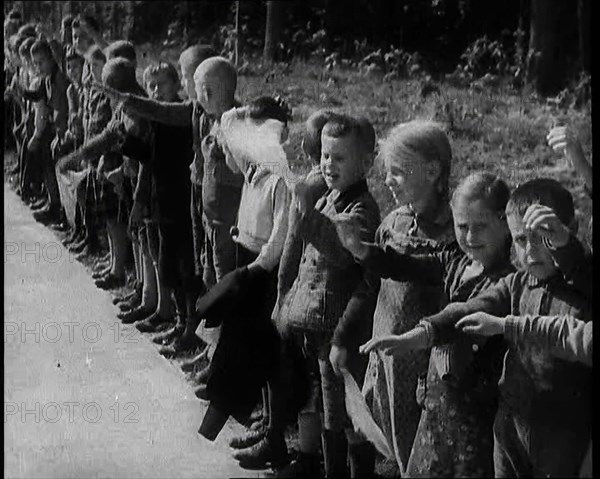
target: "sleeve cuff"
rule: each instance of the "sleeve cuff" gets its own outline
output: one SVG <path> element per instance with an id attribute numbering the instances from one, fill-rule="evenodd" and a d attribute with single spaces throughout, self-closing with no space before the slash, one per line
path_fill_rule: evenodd
<path id="1" fill-rule="evenodd" d="M 427 348 L 430 348 L 434 346 L 435 338 L 435 329 L 431 323 L 429 321 L 425 320 L 422 320 L 415 326 L 424 330 L 427 336 Z"/>
<path id="2" fill-rule="evenodd" d="M 517 339 L 518 335 L 518 325 L 519 317 L 511 316 L 506 316 L 504 322 L 504 334 L 505 338 L 513 342 Z"/>

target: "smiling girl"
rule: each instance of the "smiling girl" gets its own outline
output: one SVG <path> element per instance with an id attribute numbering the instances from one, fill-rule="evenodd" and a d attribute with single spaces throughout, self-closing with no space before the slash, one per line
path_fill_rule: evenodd
<path id="1" fill-rule="evenodd" d="M 419 254 L 428 254 L 438 250 L 444 243 L 454 240 L 452 220 L 448 198 L 448 180 L 452 154 L 447 136 L 435 123 L 423 121 L 411 121 L 394 127 L 380 144 L 380 154 L 386 169 L 386 183 L 396 200 L 396 207 L 383 221 L 376 233 L 376 242 L 380 248 Z M 419 420 L 421 410 L 415 399 L 415 392 L 419 375 L 425 377 L 429 355 L 425 350 L 401 356 L 371 355 L 363 388 L 364 395 L 375 420 L 383 431 L 393 451 L 402 473 L 406 466 Z M 376 337 L 402 333 L 413 328 L 422 317 L 441 308 L 442 288 L 438 285 L 432 285 L 401 279 L 386 277 L 381 280 L 373 322 L 372 336 Z"/>
<path id="2" fill-rule="evenodd" d="M 419 384 L 418 393 L 423 403 L 423 411 L 406 471 L 409 477 L 491 477 L 493 473 L 492 451 L 493 447 L 492 425 L 496 409 L 497 393 L 496 386 L 501 368 L 501 359 L 505 348 L 503 342 L 497 338 L 488 341 L 472 340 L 462 333 L 458 332 L 443 344 L 432 348 L 426 385 Z M 383 277 L 442 285 L 449 301 L 464 301 L 488 288 L 513 270 L 510 260 L 510 237 L 504 212 L 509 196 L 509 189 L 505 182 L 491 174 L 475 173 L 464 179 L 453 194 L 451 204 L 457 246 L 450 246 L 439 252 L 424 254 L 403 254 L 389 248 L 383 249 L 358 241 L 355 226 L 341 217 L 338 226 L 346 246 L 363 265 Z M 404 335 L 376 336 L 360 348 L 363 353 L 380 350 L 386 353 L 395 352 L 396 343 L 401 343 L 403 352 L 429 349 L 424 328 L 420 325 Z"/>

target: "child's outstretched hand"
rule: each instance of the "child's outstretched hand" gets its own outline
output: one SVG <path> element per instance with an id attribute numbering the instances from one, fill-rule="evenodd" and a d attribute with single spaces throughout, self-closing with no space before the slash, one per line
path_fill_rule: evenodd
<path id="1" fill-rule="evenodd" d="M 477 312 L 464 317 L 454 326 L 465 333 L 471 334 L 475 334 L 483 336 L 491 336 L 503 334 L 504 330 L 504 318 L 495 316 L 482 312 Z"/>
<path id="2" fill-rule="evenodd" d="M 527 230 L 537 232 L 545 241 L 549 242 L 551 247 L 557 248 L 565 246 L 568 242 L 570 237 L 570 231 L 560 220 L 552 208 L 538 204 L 534 204 L 529 206 L 523 218 L 523 222 Z"/>
<path id="3" fill-rule="evenodd" d="M 355 217 L 346 213 L 340 213 L 333 218 L 333 222 L 335 226 L 340 241 L 345 248 L 356 258 L 363 259 L 367 256 L 369 244 L 362 241 L 361 238 L 362 227 Z"/>
<path id="4" fill-rule="evenodd" d="M 329 356 L 329 360 L 335 373 L 339 376 L 342 376 L 342 371 L 347 369 L 347 355 L 348 357 L 347 349 L 344 347 L 332 345 Z"/>
<path id="5" fill-rule="evenodd" d="M 367 354 L 373 351 L 381 351 L 387 354 L 404 354 L 408 352 L 423 349 L 427 347 L 427 334 L 423 328 L 418 327 L 400 335 L 392 335 L 374 338 L 359 347 L 359 352 L 363 354 Z"/>

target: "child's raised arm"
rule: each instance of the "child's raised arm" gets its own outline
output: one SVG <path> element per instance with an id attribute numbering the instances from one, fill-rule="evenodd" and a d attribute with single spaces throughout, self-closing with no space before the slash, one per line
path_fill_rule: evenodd
<path id="1" fill-rule="evenodd" d="M 580 143 L 570 126 L 558 126 L 551 129 L 547 137 L 548 144 L 556 152 L 565 155 L 570 162 L 572 167 L 583 179 L 586 185 L 591 192 L 592 188 L 593 179 L 592 170 L 592 165 L 586 158 Z"/>
<path id="2" fill-rule="evenodd" d="M 176 126 L 187 126 L 192 125 L 193 102 L 186 102 L 163 102 L 154 100 L 140 96 L 121 92 L 106 86 L 94 85 L 118 103 L 122 105 L 125 112 L 132 114 L 151 121 Z"/>
<path id="3" fill-rule="evenodd" d="M 360 225 L 347 214 L 341 214 L 336 216 L 334 220 L 339 240 L 350 253 L 366 268 L 382 278 L 391 279 L 398 281 L 414 280 L 435 285 L 443 284 L 444 274 L 450 260 L 460 253 L 458 248 L 446 247 L 435 253 L 413 255 L 400 252 L 390 246 L 383 248 L 375 244 L 362 241 L 360 237 Z"/>
<path id="4" fill-rule="evenodd" d="M 591 299 L 592 270 L 589 256 L 580 242 L 561 221 L 552 208 L 537 204 L 529 206 L 523 217 L 523 221 L 528 230 L 535 231 L 542 237 L 564 278 L 576 289 L 587 297 Z"/>
<path id="5" fill-rule="evenodd" d="M 479 312 L 483 312 L 498 316 L 508 316 L 511 312 L 511 291 L 515 288 L 514 284 L 518 279 L 518 273 L 511 273 L 503 278 L 495 285 L 476 297 L 472 298 L 465 302 L 457 302 L 448 304 L 442 311 L 431 316 L 425 318 L 420 322 L 425 328 L 427 332 L 430 346 L 447 343 L 452 341 L 456 338 L 457 332 L 455 326 L 459 320 L 468 315 Z"/>
<path id="6" fill-rule="evenodd" d="M 545 346 L 554 355 L 562 359 L 582 362 L 590 366 L 592 365 L 592 321 L 586 322 L 568 315 L 558 316 L 509 316 L 502 318 L 479 312 L 466 316 L 457 323 L 456 327 L 464 332 L 486 336 L 502 334 L 509 340 L 515 342 L 519 340 L 534 341 Z"/>

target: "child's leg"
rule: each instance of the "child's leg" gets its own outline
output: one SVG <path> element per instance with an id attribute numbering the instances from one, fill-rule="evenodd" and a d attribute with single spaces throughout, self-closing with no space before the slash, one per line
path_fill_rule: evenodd
<path id="1" fill-rule="evenodd" d="M 152 260 L 149 252 L 146 226 L 142 226 L 139 230 L 138 235 L 140 239 L 141 260 L 143 280 L 142 299 L 140 306 L 143 309 L 152 311 L 156 309 L 157 301 L 157 292 L 156 277 Z"/>
<path id="2" fill-rule="evenodd" d="M 152 272 L 154 276 L 154 281 L 156 285 L 156 314 L 162 317 L 168 317 L 172 316 L 172 305 L 170 301 L 170 292 L 165 286 L 161 280 L 161 277 L 159 273 L 159 248 L 160 250 L 159 240 L 158 225 L 154 222 L 148 222 L 146 225 L 146 229 L 148 250 L 152 263 Z"/>
<path id="3" fill-rule="evenodd" d="M 494 473 L 496 478 L 532 477 L 533 471 L 528 455 L 529 445 L 529 431 L 504 408 L 499 406 L 494 423 Z"/>
<path id="4" fill-rule="evenodd" d="M 346 422 L 345 394 L 343 380 L 336 375 L 329 360 L 330 343 L 328 335 L 319 335 L 317 338 L 319 354 L 318 358 L 323 402 L 323 424 L 322 443 L 326 478 L 337 478 L 348 477 L 347 457 L 348 447 L 346 433 Z"/>
<path id="5" fill-rule="evenodd" d="M 50 133 L 48 132 L 41 141 L 40 146 L 40 161 L 41 161 L 44 174 L 44 182 L 48 193 L 50 210 L 57 211 L 60 209 L 61 205 L 56 174 L 54 166 L 54 160 L 51 151 L 51 145 L 52 137 Z"/>
<path id="6" fill-rule="evenodd" d="M 125 225 L 115 219 L 107 219 L 107 230 L 111 231 L 113 243 L 113 250 L 114 254 L 110 274 L 116 277 L 124 277 L 125 273 L 125 267 L 128 251 L 128 244 L 129 244 Z"/>
<path id="7" fill-rule="evenodd" d="M 141 285 L 143 281 L 143 276 L 140 258 L 140 250 L 138 241 L 136 239 L 132 241 L 132 247 L 134 263 L 134 267 L 136 280 L 137 284 Z"/>

